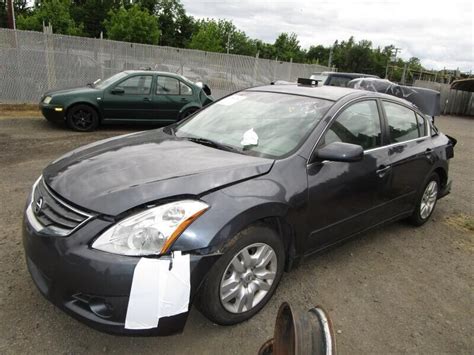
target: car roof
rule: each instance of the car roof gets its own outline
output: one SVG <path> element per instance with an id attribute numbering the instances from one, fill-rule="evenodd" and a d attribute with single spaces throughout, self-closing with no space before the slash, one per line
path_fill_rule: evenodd
<path id="1" fill-rule="evenodd" d="M 367 74 L 359 73 L 339 72 L 332 72 L 327 71 L 323 72 L 316 72 L 311 75 L 331 75 L 338 76 L 357 77 L 367 77 L 380 78 L 376 75 Z"/>
<path id="2" fill-rule="evenodd" d="M 170 76 L 182 78 L 183 76 L 179 74 L 168 72 L 161 71 L 147 70 L 126 70 L 125 73 L 132 74 L 154 74 Z"/>
<path id="3" fill-rule="evenodd" d="M 362 97 L 364 92 L 365 91 L 348 88 L 331 86 L 323 86 L 319 87 L 294 84 L 285 84 L 281 85 L 269 85 L 251 88 L 247 89 L 247 91 L 262 91 L 280 93 L 300 95 L 323 99 L 327 100 L 336 101 L 347 95 L 360 93 Z"/>
<path id="4" fill-rule="evenodd" d="M 382 93 L 357 89 L 343 87 L 329 86 L 314 86 L 294 84 L 285 84 L 281 85 L 268 85 L 246 89 L 245 91 L 259 91 L 279 93 L 288 94 L 299 95 L 317 98 L 333 101 L 337 101 L 342 98 L 350 95 L 353 98 L 363 97 L 368 96 L 373 97 L 377 97 L 381 99 L 386 99 L 398 102 L 411 107 L 416 108 L 416 106 L 410 102 L 402 98 Z"/>

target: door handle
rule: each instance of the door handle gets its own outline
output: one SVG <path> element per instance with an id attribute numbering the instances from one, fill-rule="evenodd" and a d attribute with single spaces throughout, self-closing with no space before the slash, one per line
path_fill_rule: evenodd
<path id="1" fill-rule="evenodd" d="M 184 102 L 188 102 L 188 99 L 186 98 L 181 98 L 181 101 Z"/>
<path id="2" fill-rule="evenodd" d="M 431 156 L 432 152 L 433 152 L 432 149 L 428 148 L 427 148 L 424 153 L 426 156 Z"/>
<path id="3" fill-rule="evenodd" d="M 152 101 L 149 99 L 151 98 L 146 97 L 143 99 L 143 101 L 148 102 Z"/>
<path id="4" fill-rule="evenodd" d="M 391 167 L 390 165 L 386 166 L 385 165 L 380 165 L 376 171 L 377 175 L 381 178 L 382 178 L 390 171 Z"/>

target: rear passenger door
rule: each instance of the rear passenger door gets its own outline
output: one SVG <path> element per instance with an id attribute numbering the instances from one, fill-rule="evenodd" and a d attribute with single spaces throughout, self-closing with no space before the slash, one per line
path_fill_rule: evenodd
<path id="1" fill-rule="evenodd" d="M 390 144 L 388 152 L 390 157 L 392 172 L 391 198 L 393 211 L 398 214 L 411 210 L 418 191 L 421 187 L 431 169 L 434 162 L 434 158 L 428 124 L 425 118 L 418 114 L 410 108 L 399 103 L 383 100 L 382 102 Z"/>
<path id="2" fill-rule="evenodd" d="M 192 88 L 176 78 L 161 75 L 157 77 L 156 91 L 153 99 L 154 107 L 158 114 L 157 118 L 164 121 L 175 122 L 178 118 L 178 114 L 182 107 L 193 100 L 193 92 Z"/>

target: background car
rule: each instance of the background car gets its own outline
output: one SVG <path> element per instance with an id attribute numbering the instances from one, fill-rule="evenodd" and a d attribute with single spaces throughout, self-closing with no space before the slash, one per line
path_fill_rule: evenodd
<path id="1" fill-rule="evenodd" d="M 417 107 L 403 99 L 375 92 L 325 86 L 273 85 L 248 89 L 223 98 L 183 121 L 160 129 L 135 133 L 90 144 L 65 155 L 47 166 L 35 184 L 26 206 L 23 239 L 28 268 L 34 281 L 43 295 L 63 310 L 97 329 L 120 334 L 169 334 L 183 330 L 190 304 L 195 304 L 213 322 L 224 325 L 234 324 L 249 319 L 264 307 L 274 292 L 285 270 L 289 270 L 306 256 L 318 252 L 375 227 L 404 218 L 418 226 L 428 222 L 438 200 L 450 192 L 449 161 L 454 155 L 453 140 L 436 130 Z M 139 297 L 133 297 L 136 284 Z"/>
<path id="2" fill-rule="evenodd" d="M 51 121 L 66 121 L 70 128 L 80 131 L 90 131 L 96 129 L 100 124 L 115 123 L 158 123 L 169 124 L 180 120 L 190 115 L 213 101 L 210 90 L 207 86 L 199 83 L 194 83 L 182 76 L 171 73 L 145 70 L 122 71 L 104 80 L 99 80 L 84 87 L 52 91 L 45 93 L 40 102 L 40 108 L 45 118 Z"/>
<path id="3" fill-rule="evenodd" d="M 356 73 L 332 72 L 320 72 L 318 73 L 313 73 L 310 77 L 310 79 L 317 80 L 319 86 L 327 85 L 332 86 L 347 87 L 347 84 L 352 80 L 358 78 L 380 78 L 375 75 Z"/>

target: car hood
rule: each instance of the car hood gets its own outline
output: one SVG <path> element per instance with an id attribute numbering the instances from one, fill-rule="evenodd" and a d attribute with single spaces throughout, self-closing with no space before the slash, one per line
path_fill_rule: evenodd
<path id="1" fill-rule="evenodd" d="M 249 156 L 217 149 L 191 142 L 187 140 L 168 135 L 161 130 L 153 130 L 128 135 L 97 142 L 72 151 L 53 162 L 43 171 L 43 179 L 51 189 L 70 203 L 89 210 L 108 215 L 116 215 L 137 206 L 154 202 L 160 199 L 176 197 L 197 196 L 222 187 L 269 172 L 274 160 Z"/>
<path id="2" fill-rule="evenodd" d="M 90 87 L 75 87 L 73 88 L 66 88 L 64 89 L 47 91 L 43 96 L 43 97 L 47 96 L 62 95 L 66 95 L 70 94 L 79 95 L 93 93 L 97 93 L 98 89 Z"/>

